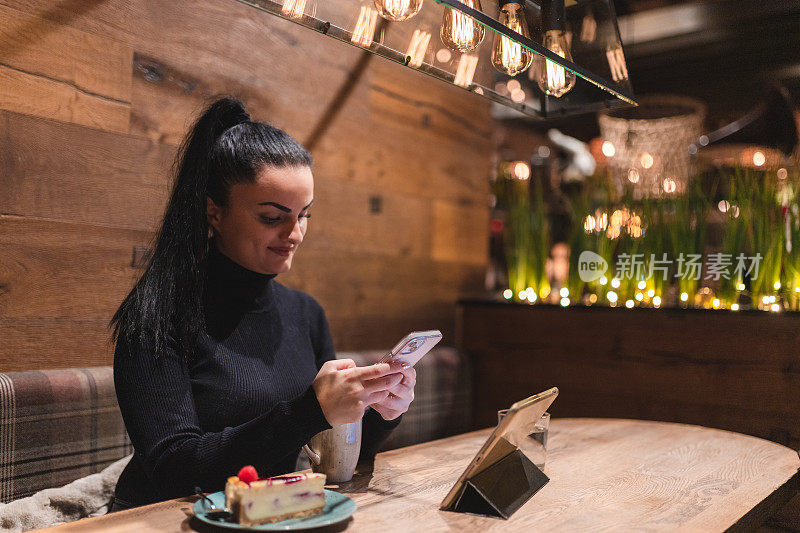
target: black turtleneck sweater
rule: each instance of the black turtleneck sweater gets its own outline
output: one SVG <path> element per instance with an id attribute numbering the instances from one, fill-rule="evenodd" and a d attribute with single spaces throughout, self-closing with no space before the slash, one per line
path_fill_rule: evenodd
<path id="1" fill-rule="evenodd" d="M 199 349 L 187 365 L 173 349 L 163 354 L 132 352 L 122 337 L 115 348 L 114 380 L 121 413 L 134 448 L 134 456 L 121 475 L 116 488 L 116 505 L 133 506 L 189 495 L 196 485 L 209 492 L 223 489 L 226 478 L 251 463 L 263 477 L 293 472 L 300 448 L 316 433 L 331 427 L 324 416 L 311 384 L 323 362 L 336 358 L 324 310 L 310 295 L 284 287 L 269 275 L 259 274 L 243 267 L 218 251 L 212 238 L 207 266 L 204 305 L 206 326 L 199 339 Z M 374 455 L 381 442 L 401 420 L 386 421 L 369 407 L 363 420 L 362 459 Z"/>

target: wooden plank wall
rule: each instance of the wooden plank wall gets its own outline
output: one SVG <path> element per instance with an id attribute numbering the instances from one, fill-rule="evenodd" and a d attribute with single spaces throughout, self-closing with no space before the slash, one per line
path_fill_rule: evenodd
<path id="1" fill-rule="evenodd" d="M 245 100 L 253 117 L 281 126 L 303 143 L 363 52 L 230 0 L 195 2 L 183 0 L 0 0 L 0 371 L 110 364 L 113 348 L 108 341 L 107 322 L 142 270 L 132 267 L 133 247 L 149 245 L 168 196 L 172 158 L 185 129 L 211 95 L 232 92 Z M 311 293 L 326 308 L 338 350 L 386 348 L 412 328 L 441 328 L 452 345 L 456 299 L 482 288 L 488 235 L 487 181 L 491 157 L 491 120 L 488 104 L 478 97 L 375 58 L 314 151 L 316 184 L 314 218 L 292 271 L 278 280 Z M 371 197 L 382 198 L 382 213 L 369 212 Z"/>

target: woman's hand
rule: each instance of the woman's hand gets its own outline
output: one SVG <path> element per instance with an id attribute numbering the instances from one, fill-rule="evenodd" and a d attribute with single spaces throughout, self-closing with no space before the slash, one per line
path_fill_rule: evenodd
<path id="1" fill-rule="evenodd" d="M 366 406 L 386 400 L 392 390 L 396 388 L 405 375 L 387 363 L 381 363 L 364 367 L 356 367 L 354 361 L 346 359 L 328 361 L 323 364 L 312 384 L 324 415 L 330 425 L 334 426 L 357 421 L 363 417 Z"/>
<path id="2" fill-rule="evenodd" d="M 386 398 L 370 405 L 375 410 L 386 420 L 393 420 L 408 410 L 409 405 L 414 399 L 414 389 L 416 381 L 416 373 L 414 367 L 410 367 L 401 371 L 402 379 L 394 388 L 390 390 Z"/>

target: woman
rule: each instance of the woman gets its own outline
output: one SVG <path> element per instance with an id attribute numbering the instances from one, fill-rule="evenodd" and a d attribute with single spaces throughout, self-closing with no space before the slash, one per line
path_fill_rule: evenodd
<path id="1" fill-rule="evenodd" d="M 118 481 L 112 511 L 190 494 L 196 485 L 207 491 L 221 490 L 226 478 L 251 463 L 263 477 L 293 472 L 300 447 L 319 431 L 363 418 L 362 459 L 372 455 L 413 399 L 415 371 L 382 364 L 359 368 L 350 360 L 336 360 L 326 317 L 318 302 L 304 293 L 284 287 L 273 278 L 290 269 L 294 253 L 304 238 L 313 201 L 313 181 L 310 154 L 288 134 L 267 124 L 251 121 L 240 101 L 227 97 L 212 104 L 193 126 L 179 152 L 176 181 L 146 270 L 111 320 L 115 342 L 114 379 L 121 412 L 134 447 L 134 455 Z"/>

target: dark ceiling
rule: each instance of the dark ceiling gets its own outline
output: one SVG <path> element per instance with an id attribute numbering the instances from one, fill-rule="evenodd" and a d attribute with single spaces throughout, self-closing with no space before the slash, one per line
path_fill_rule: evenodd
<path id="1" fill-rule="evenodd" d="M 779 83 L 789 89 L 796 107 L 800 107 L 800 0 L 716 0 L 694 1 L 659 0 L 614 0 L 629 73 L 635 94 L 671 93 L 696 97 L 708 104 L 708 128 L 714 128 L 738 118 L 758 103 L 765 87 L 771 83 Z M 590 137 L 597 133 L 596 121 L 577 120 L 573 118 L 541 126 L 555 126 L 582 138 Z"/>
<path id="2" fill-rule="evenodd" d="M 800 1 L 782 0 L 730 0 L 711 2 L 686 2 L 621 16 L 619 20 L 629 72 L 637 94 L 660 92 L 680 93 L 701 98 L 709 105 L 711 116 L 739 113 L 753 106 L 759 98 L 766 83 L 777 82 L 784 84 L 793 94 L 796 101 L 800 94 Z M 627 1 L 635 9 L 647 2 Z"/>
<path id="3" fill-rule="evenodd" d="M 690 3 L 695 3 L 694 0 L 614 0 L 615 9 L 618 15 L 619 16 L 671 6 Z"/>

